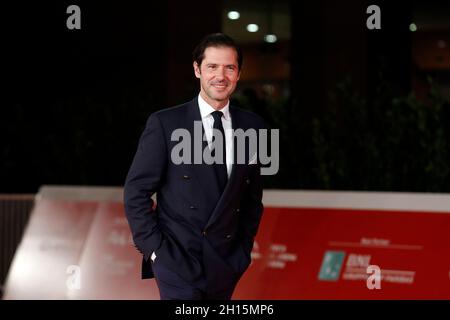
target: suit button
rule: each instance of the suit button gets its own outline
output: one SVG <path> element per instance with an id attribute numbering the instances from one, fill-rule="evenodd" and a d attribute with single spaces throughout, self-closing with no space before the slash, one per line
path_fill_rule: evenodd
<path id="1" fill-rule="evenodd" d="M 207 231 L 205 230 L 202 232 L 203 236 L 207 236 Z"/>
<path id="2" fill-rule="evenodd" d="M 196 207 L 192 205 L 188 208 L 192 209 L 196 209 Z"/>
<path id="3" fill-rule="evenodd" d="M 189 180 L 191 178 L 187 175 L 183 175 L 183 179 Z"/>
<path id="4" fill-rule="evenodd" d="M 250 179 L 246 179 L 246 183 L 249 184 L 250 184 Z"/>
<path id="5" fill-rule="evenodd" d="M 228 234 L 229 235 L 226 235 L 227 240 L 228 239 L 231 239 L 232 236 Z"/>
<path id="6" fill-rule="evenodd" d="M 240 208 L 236 208 L 235 211 L 237 213 L 241 212 L 240 211 Z"/>

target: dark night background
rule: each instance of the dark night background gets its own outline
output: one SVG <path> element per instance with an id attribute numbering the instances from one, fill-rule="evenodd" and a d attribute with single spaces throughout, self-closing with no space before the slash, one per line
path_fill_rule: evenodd
<path id="1" fill-rule="evenodd" d="M 266 178 L 266 188 L 416 191 L 450 192 L 450 108 L 449 104 L 450 68 L 450 24 L 439 25 L 436 21 L 450 21 L 450 4 L 436 1 L 285 1 L 289 18 L 289 38 L 273 44 L 240 41 L 239 35 L 232 34 L 251 54 L 244 57 L 244 74 L 253 54 L 272 60 L 272 56 L 281 56 L 281 63 L 289 67 L 289 76 L 258 78 L 258 71 L 254 77 L 242 80 L 233 103 L 262 115 L 271 128 L 280 128 L 280 174 Z M 196 43 L 207 33 L 223 31 L 223 13 L 229 5 L 228 1 L 178 1 L 136 2 L 48 1 L 2 5 L 4 67 L 0 125 L 1 164 L 0 171 L 0 193 L 35 193 L 42 184 L 87 185 L 122 185 L 147 118 L 154 111 L 190 100 L 199 92 L 198 83 L 192 72 L 191 52 Z M 81 30 L 68 30 L 66 8 L 73 3 L 81 7 Z M 372 3 L 381 7 L 381 30 L 368 30 L 366 9 Z M 418 31 L 410 32 L 409 27 L 415 18 L 433 26 L 426 29 L 417 21 Z M 261 95 L 260 87 L 267 84 L 276 92 L 272 95 Z M 266 0 L 256 2 L 262 7 L 276 4 Z"/>

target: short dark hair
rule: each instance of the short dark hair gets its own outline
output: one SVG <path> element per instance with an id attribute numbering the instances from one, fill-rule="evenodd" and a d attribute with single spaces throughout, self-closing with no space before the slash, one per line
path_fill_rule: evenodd
<path id="1" fill-rule="evenodd" d="M 204 58 L 204 54 L 205 50 L 209 47 L 230 47 L 236 50 L 237 55 L 238 65 L 238 69 L 241 70 L 242 65 L 243 61 L 243 57 L 241 49 L 239 47 L 231 37 L 222 33 L 214 33 L 206 36 L 202 40 L 195 48 L 193 52 L 193 60 L 200 66 Z"/>

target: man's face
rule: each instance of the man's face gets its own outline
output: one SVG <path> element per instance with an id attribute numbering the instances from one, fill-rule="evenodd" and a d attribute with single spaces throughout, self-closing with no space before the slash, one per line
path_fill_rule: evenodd
<path id="1" fill-rule="evenodd" d="M 225 106 L 230 96 L 235 89 L 240 76 L 240 72 L 238 68 L 237 53 L 234 48 L 228 47 L 208 47 L 204 53 L 204 58 L 200 66 L 194 61 L 194 69 L 196 77 L 200 79 L 201 89 L 200 93 L 203 99 L 216 109 L 219 109 Z"/>

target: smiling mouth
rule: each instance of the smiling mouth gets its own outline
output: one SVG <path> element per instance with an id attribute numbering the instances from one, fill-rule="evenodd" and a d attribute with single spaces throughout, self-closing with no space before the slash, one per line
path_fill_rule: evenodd
<path id="1" fill-rule="evenodd" d="M 213 84 L 212 86 L 218 89 L 224 89 L 228 86 L 225 84 Z"/>

